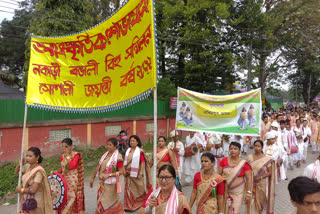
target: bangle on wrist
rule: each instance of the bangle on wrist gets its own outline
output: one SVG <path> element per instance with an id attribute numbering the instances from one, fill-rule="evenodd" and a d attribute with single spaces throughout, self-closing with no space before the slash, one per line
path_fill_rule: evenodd
<path id="1" fill-rule="evenodd" d="M 23 194 L 24 192 L 24 188 L 21 188 L 20 192 Z"/>
<path id="2" fill-rule="evenodd" d="M 146 213 L 150 212 L 150 208 L 149 205 L 145 208 L 145 212 L 148 212 Z"/>

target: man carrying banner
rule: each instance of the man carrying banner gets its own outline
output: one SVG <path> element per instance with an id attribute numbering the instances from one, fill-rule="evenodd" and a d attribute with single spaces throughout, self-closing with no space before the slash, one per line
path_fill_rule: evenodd
<path id="1" fill-rule="evenodd" d="M 183 157 L 185 152 L 183 143 L 180 141 L 179 140 L 179 135 L 178 131 L 174 130 L 173 129 L 170 133 L 171 141 L 168 145 L 168 148 L 173 150 L 176 155 L 177 163 L 179 174 L 179 178 L 181 178 L 183 167 Z"/>

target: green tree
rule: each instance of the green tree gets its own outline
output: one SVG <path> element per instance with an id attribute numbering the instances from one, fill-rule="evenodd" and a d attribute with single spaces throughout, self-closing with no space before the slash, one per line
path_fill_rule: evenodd
<path id="1" fill-rule="evenodd" d="M 169 78 L 161 78 L 159 82 L 157 88 L 157 96 L 158 100 L 167 101 L 171 100 L 170 99 L 170 97 L 176 97 L 177 95 L 177 89 L 172 82 L 171 82 Z"/>
<path id="2" fill-rule="evenodd" d="M 320 34 L 319 30 L 320 26 L 320 2 L 315 0 L 306 1 L 298 0 L 291 2 L 284 2 L 281 6 L 284 8 L 292 8 L 299 7 L 288 16 L 287 15 L 286 21 L 282 25 L 279 38 L 281 39 L 283 54 L 286 60 L 296 71 L 288 77 L 292 85 L 298 88 L 299 93 L 301 93 L 304 101 L 307 104 L 311 103 L 314 97 L 319 93 L 320 87 L 320 76 L 319 72 L 320 68 Z M 310 89 L 310 95 L 308 94 Z"/>
<path id="3" fill-rule="evenodd" d="M 108 17 L 112 15 L 115 11 L 119 9 L 121 0 L 90 0 L 92 6 L 90 10 L 90 14 L 92 18 L 93 16 L 93 23 L 94 25 L 99 23 Z"/>
<path id="4" fill-rule="evenodd" d="M 24 54 L 25 48 L 25 42 L 28 37 L 27 30 L 31 18 L 33 7 L 32 1 L 28 0 L 20 3 L 20 9 L 16 10 L 12 20 L 8 20 L 4 19 L 1 24 L 0 35 L 1 33 L 0 42 L 0 62 L 1 68 L 0 73 L 0 77 L 3 81 L 9 85 L 13 85 L 15 84 L 21 86 L 21 81 L 20 81 L 23 69 L 24 62 L 25 58 Z"/>
<path id="5" fill-rule="evenodd" d="M 213 92 L 217 89 L 223 88 L 229 83 L 234 81 L 234 77 L 232 73 L 234 60 L 231 49 L 225 36 L 226 32 L 224 32 L 226 19 L 229 17 L 228 8 L 233 1 L 214 1 L 206 0 L 200 1 L 192 0 L 176 1 L 168 0 L 157 3 L 159 4 L 160 25 L 158 23 L 160 50 L 166 54 L 160 55 L 160 66 L 161 74 L 170 78 L 176 86 L 182 86 L 189 89 L 202 92 Z M 222 78 L 222 84 L 217 81 L 218 77 Z"/>

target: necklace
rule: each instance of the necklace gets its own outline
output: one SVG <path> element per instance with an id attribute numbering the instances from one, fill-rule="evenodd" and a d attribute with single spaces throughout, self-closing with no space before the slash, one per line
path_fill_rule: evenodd
<path id="1" fill-rule="evenodd" d="M 65 154 L 67 160 L 70 160 L 71 158 L 71 153 L 67 154 Z"/>
<path id="2" fill-rule="evenodd" d="M 239 158 L 236 160 L 234 160 L 230 158 L 232 165 L 237 165 L 238 161 L 239 163 L 240 158 Z"/>
<path id="3" fill-rule="evenodd" d="M 212 172 L 208 175 L 203 172 L 203 176 L 204 180 L 206 180 L 210 179 L 210 177 L 215 173 L 213 172 Z"/>
<path id="4" fill-rule="evenodd" d="M 165 198 L 163 198 L 163 194 L 161 191 L 160 196 L 160 200 L 163 202 L 168 200 L 170 196 L 170 194 Z"/>
<path id="5" fill-rule="evenodd" d="M 31 170 L 35 168 L 37 165 L 38 167 L 38 163 L 34 163 L 36 164 L 30 165 L 29 170 Z"/>

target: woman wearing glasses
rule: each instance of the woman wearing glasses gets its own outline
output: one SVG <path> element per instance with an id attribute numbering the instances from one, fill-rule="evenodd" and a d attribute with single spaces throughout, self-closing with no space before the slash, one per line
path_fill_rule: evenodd
<path id="1" fill-rule="evenodd" d="M 212 153 L 206 152 L 201 157 L 201 164 L 203 171 L 201 172 L 197 172 L 194 177 L 193 189 L 192 194 L 190 200 L 190 207 L 192 208 L 195 200 L 197 200 L 197 214 L 202 214 L 209 213 L 216 214 L 224 212 L 224 204 L 225 182 L 224 184 L 225 179 L 214 171 L 215 159 Z"/>
<path id="2" fill-rule="evenodd" d="M 175 186 L 175 180 L 176 174 L 174 168 L 170 165 L 163 165 L 158 172 L 159 188 L 157 188 L 154 195 L 152 190 L 148 193 L 147 199 L 138 212 L 138 214 L 152 213 L 152 209 L 156 206 L 156 213 L 159 214 L 167 213 L 174 214 L 190 214 L 192 213 L 188 203 L 187 199 L 183 193 L 178 191 Z"/>
<path id="3" fill-rule="evenodd" d="M 245 160 L 240 158 L 241 144 L 237 142 L 231 142 L 229 148 L 229 156 L 222 159 L 219 165 L 218 174 L 222 175 L 226 180 L 227 187 L 228 191 L 227 193 L 226 210 L 224 210 L 224 214 L 240 214 L 242 209 L 242 205 L 244 200 L 247 205 L 250 203 L 252 194 L 252 171 L 250 166 Z"/>

